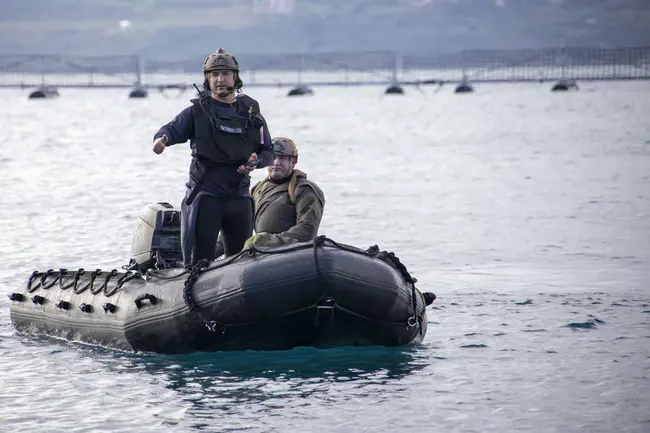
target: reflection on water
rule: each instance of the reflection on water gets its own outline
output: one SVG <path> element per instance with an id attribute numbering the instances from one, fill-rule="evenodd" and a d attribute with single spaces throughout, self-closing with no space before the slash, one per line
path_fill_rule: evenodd
<path id="1" fill-rule="evenodd" d="M 375 348 L 340 348 L 332 349 L 298 348 L 287 351 L 269 352 L 248 351 L 170 356 L 118 353 L 103 353 L 102 360 L 105 366 L 116 373 L 131 375 L 136 371 L 139 378 L 149 377 L 151 381 L 174 392 L 166 399 L 183 408 L 182 420 L 161 415 L 165 425 L 178 425 L 183 422 L 183 428 L 212 431 L 238 431 L 242 429 L 258 431 L 296 431 L 292 423 L 301 424 L 300 417 L 317 417 L 320 412 L 324 428 L 332 431 L 349 429 L 350 420 L 328 420 L 327 413 L 335 408 L 348 407 L 350 411 L 355 407 L 369 403 L 390 405 L 400 395 L 409 394 L 409 388 L 415 381 L 407 378 L 431 363 L 422 348 Z M 273 429 L 268 423 L 268 416 L 280 417 Z"/>
<path id="2" fill-rule="evenodd" d="M 416 348 L 338 348 L 325 350 L 305 347 L 286 351 L 270 352 L 246 351 L 240 352 L 206 353 L 174 356 L 118 354 L 106 366 L 119 365 L 119 370 L 140 370 L 155 376 L 165 376 L 166 386 L 186 396 L 197 405 L 204 405 L 207 397 L 214 397 L 221 401 L 240 403 L 260 402 L 267 399 L 286 398 L 299 394 L 304 397 L 326 390 L 320 385 L 337 382 L 357 383 L 359 389 L 383 385 L 403 378 L 427 365 L 426 353 Z M 269 380 L 285 386 L 268 386 Z M 314 386 L 305 387 L 306 381 Z M 198 396 L 194 401 L 191 396 Z"/>

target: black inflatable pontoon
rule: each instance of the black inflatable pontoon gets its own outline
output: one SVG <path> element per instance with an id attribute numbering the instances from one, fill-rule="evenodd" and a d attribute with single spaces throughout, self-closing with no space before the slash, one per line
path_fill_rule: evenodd
<path id="1" fill-rule="evenodd" d="M 426 308 L 436 297 L 430 293 L 421 294 L 415 287 L 415 281 L 394 254 L 372 247 L 364 251 L 321 236 L 310 242 L 271 248 L 251 248 L 227 259 L 200 263 L 188 270 L 180 266 L 179 223 L 180 212 L 164 202 L 146 207 L 139 218 L 134 238 L 132 262 L 122 271 L 82 270 L 71 271 L 64 269 L 34 272 L 20 290 L 10 294 L 12 322 L 18 330 L 56 336 L 120 349 L 164 353 L 250 349 L 265 350 L 286 349 L 298 346 L 327 347 L 349 345 L 373 345 L 394 346 L 421 342 L 427 330 Z"/>

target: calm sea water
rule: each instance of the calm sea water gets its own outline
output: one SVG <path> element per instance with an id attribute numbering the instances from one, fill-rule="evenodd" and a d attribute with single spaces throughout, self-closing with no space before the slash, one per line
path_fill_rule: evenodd
<path id="1" fill-rule="evenodd" d="M 13 432 L 156 431 L 513 432 L 650 432 L 650 104 L 650 83 L 584 83 L 579 93 L 552 94 L 548 84 L 480 86 L 474 95 L 454 95 L 450 89 L 413 91 L 402 97 L 383 97 L 381 88 L 317 89 L 314 97 L 286 99 L 286 89 L 252 89 L 275 134 L 292 136 L 300 147 L 299 166 L 326 192 L 327 202 L 321 233 L 343 243 L 393 250 L 425 289 L 439 295 L 429 312 L 429 331 L 422 346 L 396 349 L 365 348 L 200 354 L 182 357 L 127 353 L 16 333 L 10 323 L 8 293 L 23 283 L 31 271 L 58 267 L 113 268 L 128 262 L 134 223 L 144 205 L 160 201 L 181 202 L 189 159 L 188 145 L 178 145 L 157 156 L 150 151 L 153 132 L 188 104 L 189 92 L 177 99 L 154 93 L 146 100 L 127 100 L 125 91 L 62 90 L 59 100 L 28 101 L 26 91 L 1 91 L 0 200 L 0 292 L 0 430 Z"/>

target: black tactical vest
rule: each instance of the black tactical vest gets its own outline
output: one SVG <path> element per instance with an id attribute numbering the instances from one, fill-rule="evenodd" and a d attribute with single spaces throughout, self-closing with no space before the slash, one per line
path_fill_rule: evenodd
<path id="1" fill-rule="evenodd" d="M 209 166 L 221 164 L 234 165 L 238 166 L 247 162 L 252 152 L 259 153 L 261 148 L 260 129 L 264 124 L 259 114 L 259 105 L 255 100 L 245 95 L 239 95 L 233 106 L 235 113 L 233 117 L 227 117 L 219 113 L 215 103 L 210 100 L 210 96 L 205 96 L 199 99 L 193 99 L 194 133 L 192 156 Z"/>

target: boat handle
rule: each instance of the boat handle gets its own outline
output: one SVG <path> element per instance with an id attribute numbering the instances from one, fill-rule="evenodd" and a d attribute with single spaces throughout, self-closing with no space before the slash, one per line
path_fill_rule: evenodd
<path id="1" fill-rule="evenodd" d="M 156 305 L 158 301 L 157 297 L 153 295 L 149 294 L 142 294 L 144 295 L 140 295 L 134 299 L 134 302 L 138 310 L 141 308 L 142 303 L 144 300 L 148 300 L 151 304 L 152 305 Z"/>

